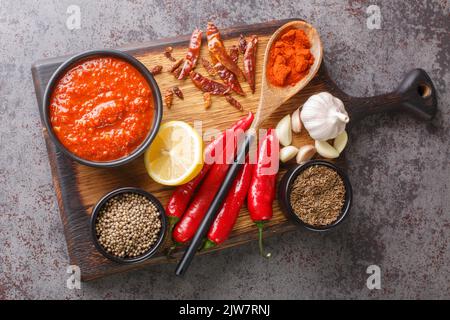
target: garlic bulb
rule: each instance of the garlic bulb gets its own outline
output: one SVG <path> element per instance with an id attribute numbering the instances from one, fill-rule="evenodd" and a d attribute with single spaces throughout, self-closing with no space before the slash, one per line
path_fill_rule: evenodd
<path id="1" fill-rule="evenodd" d="M 291 120 L 291 119 L 290 115 L 285 115 L 287 116 L 283 117 L 277 125 L 275 130 L 278 138 L 281 144 L 281 145 L 286 146 L 285 147 L 290 145 L 292 141 Z"/>
<path id="2" fill-rule="evenodd" d="M 282 148 L 279 153 L 279 155 L 281 162 L 285 163 L 297 156 L 298 150 L 296 147 L 292 146 L 288 146 L 283 148 Z"/>
<path id="3" fill-rule="evenodd" d="M 301 119 L 305 128 L 306 128 L 310 135 L 314 140 L 323 141 L 336 138 L 341 133 L 345 130 L 346 125 L 349 121 L 349 117 L 345 109 L 343 102 L 339 99 L 327 92 L 322 92 L 312 96 L 304 103 L 301 113 Z"/>

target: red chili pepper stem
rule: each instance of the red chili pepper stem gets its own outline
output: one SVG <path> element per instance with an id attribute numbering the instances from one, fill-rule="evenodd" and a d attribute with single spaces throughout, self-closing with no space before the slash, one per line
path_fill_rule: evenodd
<path id="1" fill-rule="evenodd" d="M 166 256 L 168 259 L 175 258 L 172 255 L 173 251 L 178 247 L 182 245 L 176 242 L 173 242 L 171 246 L 167 249 Z"/>
<path id="2" fill-rule="evenodd" d="M 216 246 L 216 243 L 213 243 L 215 242 L 209 239 L 208 238 L 205 242 L 203 247 L 202 250 L 207 250 Z"/>
<path id="3" fill-rule="evenodd" d="M 169 229 L 169 234 L 171 234 L 173 230 L 173 229 L 178 221 L 180 220 L 180 218 L 175 216 L 170 216 L 168 217 Z"/>
<path id="4" fill-rule="evenodd" d="M 256 221 L 255 223 L 258 229 L 258 239 L 260 255 L 265 258 L 269 258 L 271 257 L 271 253 L 265 253 L 263 243 L 263 230 L 264 222 L 266 221 Z"/>

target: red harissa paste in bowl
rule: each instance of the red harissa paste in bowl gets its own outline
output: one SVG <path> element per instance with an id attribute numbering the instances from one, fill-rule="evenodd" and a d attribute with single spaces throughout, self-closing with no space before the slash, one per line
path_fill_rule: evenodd
<path id="1" fill-rule="evenodd" d="M 54 131 L 60 142 L 71 152 L 81 158 L 92 161 L 103 162 L 120 159 L 134 151 L 145 139 L 151 127 L 153 118 L 153 102 L 152 93 L 148 83 L 139 71 L 130 64 L 120 59 L 111 57 L 100 57 L 89 59 L 79 63 L 67 71 L 54 88 L 50 103 L 50 120 Z"/>

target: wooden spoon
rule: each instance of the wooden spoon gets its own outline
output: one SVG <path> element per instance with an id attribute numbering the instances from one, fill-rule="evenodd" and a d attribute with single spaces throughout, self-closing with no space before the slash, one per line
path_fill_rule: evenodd
<path id="1" fill-rule="evenodd" d="M 241 166 L 245 161 L 246 154 L 255 137 L 256 130 L 276 109 L 306 86 L 318 71 L 322 61 L 323 53 L 322 44 L 318 32 L 309 24 L 303 21 L 292 21 L 279 28 L 271 37 L 267 45 L 264 57 L 262 86 L 261 91 L 260 102 L 249 134 L 247 134 L 243 146 L 239 148 L 239 151 L 235 161 L 230 167 L 223 183 L 216 195 L 191 242 L 177 266 L 175 274 L 179 276 L 184 274 L 192 261 L 224 200 Z M 273 44 L 280 36 L 283 33 L 290 29 L 299 29 L 304 30 L 312 46 L 311 51 L 315 59 L 314 63 L 306 76 L 293 86 L 280 87 L 274 86 L 267 80 L 266 73 L 266 69 L 270 50 Z"/>
<path id="2" fill-rule="evenodd" d="M 268 42 L 264 56 L 260 101 L 259 104 L 252 127 L 257 128 L 280 106 L 296 94 L 308 84 L 314 77 L 317 73 L 321 65 L 323 58 L 323 48 L 319 34 L 316 29 L 305 21 L 292 21 L 279 28 L 271 37 Z M 279 38 L 279 37 L 290 29 L 299 29 L 304 31 L 308 37 L 311 45 L 310 51 L 314 57 L 314 63 L 310 68 L 308 74 L 293 86 L 289 85 L 284 87 L 273 86 L 268 80 L 266 76 L 267 70 L 267 66 L 272 46 Z"/>

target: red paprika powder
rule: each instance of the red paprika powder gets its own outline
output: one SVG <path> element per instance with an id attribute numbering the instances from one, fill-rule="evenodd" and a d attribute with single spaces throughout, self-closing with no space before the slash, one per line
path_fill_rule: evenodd
<path id="1" fill-rule="evenodd" d="M 291 29 L 286 32 L 273 44 L 269 54 L 269 57 L 267 69 L 267 75 L 269 82 L 273 85 L 283 87 L 289 85 L 294 85 L 304 77 L 307 75 L 311 66 L 314 62 L 314 57 L 310 51 L 311 45 L 307 36 L 303 30 Z"/>

